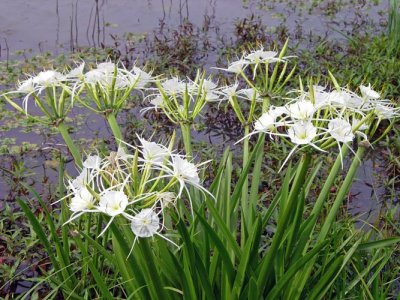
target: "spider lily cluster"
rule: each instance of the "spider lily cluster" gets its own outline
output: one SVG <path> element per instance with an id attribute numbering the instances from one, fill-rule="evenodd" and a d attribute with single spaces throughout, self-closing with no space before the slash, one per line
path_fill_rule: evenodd
<path id="1" fill-rule="evenodd" d="M 85 63 L 80 64 L 78 67 L 66 72 L 59 72 L 55 70 L 47 70 L 31 76 L 18 84 L 17 89 L 3 95 L 12 106 L 28 115 L 28 101 L 32 98 L 35 103 L 49 120 L 62 120 L 70 110 L 75 100 L 79 100 L 82 104 L 93 111 L 106 114 L 120 109 L 134 89 L 141 90 L 153 79 L 151 75 L 135 66 L 130 70 L 110 62 L 98 63 L 95 68 L 85 72 Z M 8 97 L 13 94 L 20 94 L 25 95 L 21 106 Z M 79 97 L 82 93 L 90 96 L 95 106 Z"/>
<path id="2" fill-rule="evenodd" d="M 173 153 L 170 149 L 162 145 L 139 138 L 140 146 L 125 145 L 135 153 L 130 155 L 124 148 L 120 147 L 117 152 L 111 152 L 103 158 L 98 155 L 88 156 L 83 163 L 83 168 L 77 177 L 69 181 L 67 186 L 70 192 L 66 198 L 70 199 L 69 208 L 72 214 L 67 223 L 71 222 L 86 213 L 101 213 L 106 215 L 110 218 L 101 235 L 106 231 L 115 218 L 122 217 L 129 221 L 133 232 L 137 238 L 144 238 L 156 235 L 166 238 L 159 233 L 165 228 L 163 214 L 165 209 L 175 206 L 176 200 L 182 198 L 184 191 L 188 189 L 188 186 L 192 186 L 204 192 L 210 194 L 201 184 L 198 172 L 201 165 L 196 165 L 188 160 L 185 156 Z M 191 207 L 191 200 L 189 196 L 189 203 Z"/>
<path id="3" fill-rule="evenodd" d="M 336 86 L 335 90 L 329 91 L 324 87 L 313 85 L 307 91 L 300 89 L 296 98 L 292 99 L 285 106 L 272 106 L 254 122 L 254 130 L 250 135 L 258 133 L 265 133 L 272 137 L 279 137 L 292 148 L 282 167 L 296 150 L 311 147 L 324 153 L 333 146 L 337 146 L 340 152 L 343 144 L 351 144 L 358 135 L 365 143 L 369 145 L 368 136 L 373 136 L 381 120 L 394 118 L 399 115 L 399 110 L 388 100 L 382 99 L 379 93 L 375 91 L 369 86 L 360 86 L 361 96 L 347 89 Z"/>

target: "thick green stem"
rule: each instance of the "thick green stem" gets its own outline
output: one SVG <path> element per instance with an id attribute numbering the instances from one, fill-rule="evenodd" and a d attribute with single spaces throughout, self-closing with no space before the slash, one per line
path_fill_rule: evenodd
<path id="1" fill-rule="evenodd" d="M 60 122 L 58 126 L 58 129 L 64 140 L 67 146 L 73 157 L 75 162 L 78 167 L 82 168 L 83 166 L 80 153 L 78 149 L 71 138 L 63 122 Z"/>
<path id="2" fill-rule="evenodd" d="M 188 123 L 181 122 L 180 125 L 181 128 L 183 141 L 185 149 L 186 155 L 191 158 L 193 157 L 192 144 L 191 137 L 190 124 Z"/>
<path id="3" fill-rule="evenodd" d="M 126 148 L 124 144 L 120 142 L 124 141 L 123 140 L 123 136 L 119 126 L 116 119 L 116 115 L 115 113 L 111 113 L 107 116 L 107 120 L 114 136 L 115 140 L 117 144 L 124 148 Z"/>
<path id="4" fill-rule="evenodd" d="M 325 239 L 336 217 L 341 205 L 342 205 L 343 201 L 348 193 L 352 183 L 354 180 L 357 170 L 361 163 L 361 160 L 364 156 L 366 149 L 365 147 L 359 147 L 356 153 L 356 157 L 354 158 L 347 174 L 344 181 L 339 190 L 337 194 L 334 202 L 324 223 L 322 227 L 318 238 L 318 242 L 319 242 Z"/>
<path id="5" fill-rule="evenodd" d="M 246 238 L 247 232 L 247 226 L 249 226 L 248 222 L 249 220 L 249 214 L 248 191 L 248 177 L 247 175 L 244 181 L 242 189 L 241 204 L 241 244 L 242 245 L 244 246 Z M 245 125 L 244 128 L 245 134 L 244 132 L 245 136 L 243 147 L 243 169 L 244 169 L 248 162 L 249 156 L 249 137 L 248 139 L 249 132 L 249 125 Z"/>

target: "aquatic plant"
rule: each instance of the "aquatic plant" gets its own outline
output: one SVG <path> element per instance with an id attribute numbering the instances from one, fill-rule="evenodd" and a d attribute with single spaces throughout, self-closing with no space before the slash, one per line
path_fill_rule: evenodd
<path id="1" fill-rule="evenodd" d="M 360 95 L 341 87 L 332 75 L 333 88 L 314 86 L 311 80 L 307 91 L 301 84 L 299 91 L 292 91 L 289 95 L 297 94 L 280 107 L 270 103 L 276 96 L 285 99 L 283 89 L 294 71 L 287 72 L 289 57 L 285 56 L 287 44 L 280 53 L 256 49 L 228 67 L 238 75 L 234 84 L 228 87 L 218 86 L 199 71 L 194 80 L 152 78 L 150 74 L 134 69 L 130 71 L 108 62 L 80 75 L 65 88 L 71 97 L 71 105 L 76 100 L 92 111 L 106 116 L 118 145 L 115 151 L 95 149 L 96 154 L 75 160 L 80 174 L 74 178 L 65 178 L 63 166 L 60 167 L 60 214 L 53 215 L 39 195 L 31 187 L 24 185 L 42 206 L 48 227 L 43 229 L 24 199 L 19 198 L 18 202 L 48 254 L 54 269 L 45 279 L 53 288 L 52 296 L 59 290 L 65 298 L 142 299 L 216 299 L 320 299 L 327 296 L 346 297 L 364 295 L 371 299 L 383 296 L 375 286 L 380 284 L 380 274 L 400 237 L 378 237 L 354 229 L 351 222 L 337 221 L 339 210 L 350 188 L 362 159 L 369 146 L 385 136 L 391 128 L 377 134 L 380 121 L 388 118 L 393 125 L 400 111 L 388 100 L 382 100 L 379 93 L 369 86 L 360 86 Z M 206 104 L 226 100 L 231 105 L 244 129 L 243 165 L 236 173 L 232 152 L 227 148 L 214 165 L 211 178 L 205 178 L 201 169 L 207 162 L 198 163 L 191 144 L 191 125 L 201 113 Z M 151 107 L 163 111 L 171 121 L 181 127 L 186 153 L 175 150 L 175 137 L 170 137 L 168 146 L 138 137 L 136 146 L 125 143 L 115 117 L 129 99 L 133 89 L 149 90 Z M 263 160 L 269 157 L 264 148 L 266 140 L 280 147 L 286 145 L 289 151 L 280 171 L 281 185 L 271 198 L 259 189 L 264 177 Z M 313 185 L 324 161 L 320 154 L 315 160 L 314 153 L 326 152 L 337 146 L 339 152 L 326 177 L 318 181 L 319 189 L 314 191 Z M 347 167 L 344 162 L 349 152 L 356 154 Z M 34 90 L 40 104 L 42 90 L 40 86 Z M 307 206 L 313 190 L 316 195 L 312 207 Z M 255 145 L 250 144 L 250 136 L 258 134 Z M 6 94 L 7 100 L 20 108 Z M 147 86 L 155 80 L 156 87 Z M 345 168 L 347 172 L 342 177 L 341 170 Z M 291 159 L 299 152 L 298 160 Z M 60 84 L 59 78 L 51 84 Z M 255 131 L 249 131 L 253 122 Z M 333 185 L 337 192 L 330 192 Z"/>

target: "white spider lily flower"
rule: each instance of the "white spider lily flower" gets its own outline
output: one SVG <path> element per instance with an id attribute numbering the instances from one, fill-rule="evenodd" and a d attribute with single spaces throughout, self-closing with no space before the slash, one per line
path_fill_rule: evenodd
<path id="1" fill-rule="evenodd" d="M 143 156 L 144 161 L 149 162 L 153 164 L 163 164 L 163 163 L 171 154 L 169 150 L 164 145 L 158 144 L 154 142 L 150 142 L 142 138 L 138 137 L 141 143 L 141 152 Z"/>
<path id="2" fill-rule="evenodd" d="M 287 136 L 289 137 L 291 141 L 295 144 L 283 163 L 280 168 L 279 173 L 296 150 L 300 146 L 304 145 L 308 145 L 320 151 L 325 152 L 325 151 L 315 145 L 312 141 L 318 136 L 317 132 L 317 128 L 310 122 L 297 122 L 292 125 L 288 130 Z"/>
<path id="3" fill-rule="evenodd" d="M 387 102 L 382 102 L 384 101 L 378 103 L 374 103 L 374 105 L 373 105 L 375 113 L 378 117 L 379 118 L 383 120 L 384 119 L 391 119 L 399 116 L 400 115 L 399 112 L 400 108 L 395 106 L 393 103 Z"/>
<path id="4" fill-rule="evenodd" d="M 316 110 L 315 106 L 310 101 L 304 100 L 300 100 L 286 106 L 287 114 L 293 119 L 301 121 L 306 121 L 311 120 Z"/>
<path id="5" fill-rule="evenodd" d="M 81 212 L 87 210 L 91 210 L 94 208 L 95 204 L 95 199 L 88 189 L 84 187 L 76 191 L 76 192 L 72 198 L 69 207 L 72 212 L 76 213 Z"/>
<path id="6" fill-rule="evenodd" d="M 221 94 L 228 98 L 228 99 L 237 95 L 237 89 L 239 85 L 239 84 L 237 81 L 236 83 L 230 86 L 228 86 L 224 87 L 221 91 Z"/>
<path id="7" fill-rule="evenodd" d="M 9 92 L 12 93 L 19 93 L 26 94 L 22 102 L 22 105 L 26 114 L 28 113 L 28 100 L 30 96 L 31 95 L 37 91 L 33 82 L 33 78 L 29 78 L 29 79 L 23 81 L 19 83 L 19 84 L 16 91 L 14 92 Z"/>
<path id="8" fill-rule="evenodd" d="M 255 121 L 254 126 L 255 131 L 260 132 L 268 132 L 274 129 L 276 124 L 275 119 L 276 119 L 274 115 L 269 112 L 265 112 L 267 113 L 263 113 L 259 119 Z"/>
<path id="9" fill-rule="evenodd" d="M 279 52 L 273 51 L 264 51 L 262 47 L 260 49 L 252 51 L 251 53 L 247 54 L 244 58 L 250 65 L 254 65 L 253 76 L 253 80 L 256 76 L 256 72 L 259 65 L 263 63 L 272 63 L 285 60 L 285 57 L 281 59 L 281 58 L 277 57 L 278 53 Z"/>
<path id="10" fill-rule="evenodd" d="M 98 70 L 101 70 L 108 73 L 114 73 L 116 65 L 114 63 L 110 62 L 104 62 L 97 65 L 97 67 Z"/>
<path id="11" fill-rule="evenodd" d="M 300 122 L 293 124 L 288 130 L 288 136 L 294 144 L 299 145 L 311 144 L 312 140 L 317 136 L 317 128 L 310 122 Z"/>
<path id="12" fill-rule="evenodd" d="M 100 167 L 101 162 L 101 158 L 97 155 L 91 155 L 93 156 L 88 156 L 84 162 L 83 163 L 83 167 L 87 169 L 99 169 Z"/>
<path id="13" fill-rule="evenodd" d="M 150 99 L 150 104 L 154 106 L 155 110 L 156 109 L 162 106 L 164 102 L 164 101 L 161 95 L 157 95 L 156 97 L 151 100 Z"/>
<path id="14" fill-rule="evenodd" d="M 164 178 L 170 177 L 174 178 L 178 181 L 180 186 L 179 191 L 177 197 L 181 196 L 184 189 L 188 190 L 186 184 L 192 185 L 201 191 L 208 194 L 214 199 L 216 198 L 206 189 L 200 184 L 200 180 L 198 172 L 198 167 L 199 167 L 209 162 L 209 161 L 204 162 L 200 164 L 196 165 L 180 155 L 172 154 L 170 157 L 171 159 L 166 166 L 165 164 L 156 167 L 167 174 L 157 178 Z M 156 178 L 149 181 L 152 181 L 158 179 Z M 189 199 L 190 201 L 190 194 Z"/>
<path id="15" fill-rule="evenodd" d="M 129 203 L 128 198 L 123 191 L 116 191 L 106 190 L 101 196 L 100 194 L 100 198 L 98 206 L 99 211 L 100 211 L 112 217 L 114 217 L 118 215 L 123 214 L 128 204 Z"/>
<path id="16" fill-rule="evenodd" d="M 84 187 L 91 182 L 92 179 L 89 173 L 87 168 L 83 168 L 81 172 L 76 178 L 71 181 L 69 181 L 69 188 L 72 190 L 79 190 Z"/>
<path id="17" fill-rule="evenodd" d="M 339 142 L 346 143 L 353 141 L 354 137 L 354 133 L 352 132 L 352 128 L 351 124 L 347 121 L 343 119 L 337 118 L 330 120 L 328 124 L 328 131 L 333 138 Z"/>
<path id="18" fill-rule="evenodd" d="M 260 98 L 260 93 L 256 90 L 253 88 L 249 88 L 247 89 L 242 89 L 238 91 L 237 92 L 238 95 L 243 96 L 244 99 L 251 101 L 253 101 L 253 98 L 256 102 L 260 102 L 264 101 Z"/>
<path id="19" fill-rule="evenodd" d="M 131 72 L 127 73 L 127 79 L 129 80 L 131 84 L 135 84 L 135 88 L 140 89 L 142 89 L 146 87 L 153 79 L 151 74 L 146 72 L 135 66 L 136 67 L 133 67 Z"/>
<path id="20" fill-rule="evenodd" d="M 329 93 L 329 102 L 333 105 L 338 106 L 342 106 L 340 107 L 346 106 L 347 99 L 351 96 L 346 93 L 347 92 L 334 90 Z"/>
<path id="21" fill-rule="evenodd" d="M 134 156 L 128 153 L 127 153 L 123 147 L 118 147 L 117 152 L 116 151 L 114 159 L 119 160 L 126 161 Z"/>
<path id="22" fill-rule="evenodd" d="M 84 68 L 85 64 L 84 62 L 77 67 L 69 71 L 65 76 L 68 79 L 79 79 L 83 78 L 84 74 Z"/>
<path id="23" fill-rule="evenodd" d="M 360 88 L 361 93 L 363 97 L 363 98 L 370 99 L 378 99 L 382 96 L 380 94 L 372 89 L 370 84 L 367 86 L 361 85 Z"/>
<path id="24" fill-rule="evenodd" d="M 341 160 L 342 168 L 343 166 L 343 157 L 340 142 L 344 143 L 348 143 L 352 142 L 355 136 L 353 132 L 353 128 L 351 124 L 347 121 L 343 119 L 337 118 L 329 121 L 328 126 L 328 131 L 333 138 L 337 141 L 337 144 L 339 149 L 339 153 Z M 356 154 L 353 149 L 349 146 L 349 148 L 356 156 Z M 366 134 L 358 133 L 363 136 L 366 140 L 367 139 L 365 135 Z"/>
<path id="25" fill-rule="evenodd" d="M 330 92 L 329 97 L 329 102 L 334 106 L 341 108 L 347 108 L 355 110 L 360 113 L 362 113 L 361 109 L 365 103 L 365 100 L 360 97 L 354 93 L 348 91 L 344 89 L 340 91 L 333 90 L 335 91 Z"/>
<path id="26" fill-rule="evenodd" d="M 62 74 L 56 71 L 50 70 L 46 71 L 43 71 L 36 75 L 32 80 L 33 84 L 37 85 L 43 88 L 49 87 L 58 86 L 62 83 L 61 82 L 65 80 L 65 76 Z"/>
<path id="27" fill-rule="evenodd" d="M 281 115 L 287 114 L 287 110 L 286 107 L 282 106 L 271 106 L 269 110 L 269 113 L 276 118 L 283 116 Z"/>
<path id="28" fill-rule="evenodd" d="M 84 74 L 84 79 L 87 84 L 93 84 L 102 83 L 106 81 L 105 77 L 106 77 L 105 73 L 100 70 L 96 69 L 93 69 Z"/>
<path id="29" fill-rule="evenodd" d="M 204 79 L 202 83 L 202 89 L 206 92 L 210 92 L 217 89 L 218 87 L 218 85 L 212 81 L 208 79 Z"/>
<path id="30" fill-rule="evenodd" d="M 252 52 L 245 56 L 245 60 L 250 64 L 255 64 L 257 65 L 261 63 L 270 62 L 275 62 L 283 60 L 278 57 L 277 58 L 278 52 L 274 51 L 265 51 L 261 48 Z"/>
<path id="31" fill-rule="evenodd" d="M 314 105 L 316 108 L 321 109 L 327 107 L 331 106 L 330 105 L 329 93 L 325 91 L 325 88 L 321 86 L 317 85 L 313 85 Z"/>
<path id="32" fill-rule="evenodd" d="M 172 156 L 172 161 L 171 165 L 173 169 L 173 173 L 174 177 L 178 179 L 178 181 L 184 183 L 186 182 L 191 184 L 195 186 L 200 184 L 200 179 L 198 173 L 198 169 L 196 165 L 188 161 L 188 160 L 177 155 L 173 155 L 175 156 Z"/>
<path id="33" fill-rule="evenodd" d="M 186 90 L 187 84 L 183 81 L 182 81 L 177 77 L 173 77 L 161 83 L 161 85 L 163 89 L 167 95 L 178 95 L 183 94 Z"/>
<path id="34" fill-rule="evenodd" d="M 219 100 L 219 96 L 217 92 L 218 88 L 217 84 L 212 81 L 208 79 L 204 79 L 202 83 L 202 89 L 205 94 L 206 92 L 206 100 L 211 102 L 213 101 L 217 101 Z"/>
<path id="35" fill-rule="evenodd" d="M 241 59 L 237 61 L 235 61 L 233 62 L 228 65 L 228 68 L 216 68 L 214 69 L 218 69 L 231 73 L 239 74 L 243 72 L 246 67 L 247 67 L 249 63 L 247 60 Z"/>
<path id="36" fill-rule="evenodd" d="M 132 246 L 128 256 L 129 257 L 131 253 L 138 238 L 148 238 L 152 237 L 156 235 L 164 239 L 169 242 L 178 247 L 174 242 L 162 235 L 158 232 L 162 229 L 162 224 L 161 224 L 159 215 L 151 208 L 145 208 L 133 216 L 130 216 L 131 224 L 131 231 L 135 234 L 135 238 Z"/>
<path id="37" fill-rule="evenodd" d="M 34 88 L 33 78 L 29 78 L 29 79 L 23 81 L 19 83 L 19 85 L 17 89 L 17 92 L 23 93 L 30 94 L 34 92 L 35 92 L 35 86 Z"/>
<path id="38" fill-rule="evenodd" d="M 146 208 L 141 210 L 141 211 L 132 217 L 131 228 L 136 237 L 146 238 L 154 236 L 158 231 L 160 227 L 160 219 L 158 215 L 150 208 Z"/>

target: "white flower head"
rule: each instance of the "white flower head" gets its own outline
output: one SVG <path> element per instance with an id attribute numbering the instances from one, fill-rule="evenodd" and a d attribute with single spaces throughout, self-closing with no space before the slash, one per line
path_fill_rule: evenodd
<path id="1" fill-rule="evenodd" d="M 286 106 L 287 113 L 292 119 L 304 121 L 310 120 L 313 116 L 316 110 L 315 106 L 309 101 L 305 100 L 300 100 Z"/>
<path id="2" fill-rule="evenodd" d="M 350 123 L 347 121 L 343 119 L 337 118 L 330 120 L 328 124 L 328 130 L 332 137 L 339 142 L 347 143 L 352 141 L 354 139 L 354 135 L 352 131 L 352 127 Z"/>
<path id="3" fill-rule="evenodd" d="M 242 60 L 235 61 L 229 64 L 228 68 L 226 69 L 222 69 L 228 72 L 238 74 L 242 72 L 244 72 L 243 71 L 249 63 L 247 60 L 246 60 L 240 59 Z"/>
<path id="4" fill-rule="evenodd" d="M 161 164 L 170 156 L 170 152 L 164 145 L 158 144 L 154 142 L 150 142 L 142 138 L 139 138 L 141 145 L 143 157 L 145 161 L 157 164 Z"/>
<path id="5" fill-rule="evenodd" d="M 274 62 L 279 61 L 281 60 L 277 57 L 276 57 L 278 53 L 275 51 L 265 51 L 261 48 L 252 52 L 245 56 L 245 58 L 249 63 L 253 64 L 257 64 L 265 62 Z"/>
<path id="6" fill-rule="evenodd" d="M 99 169 L 100 167 L 101 162 L 101 158 L 97 155 L 91 155 L 93 156 L 88 156 L 84 162 L 83 163 L 83 167 L 89 169 Z"/>
<path id="7" fill-rule="evenodd" d="M 60 85 L 61 82 L 65 80 L 65 76 L 62 74 L 56 71 L 50 70 L 46 71 L 43 71 L 34 77 L 33 76 L 32 82 L 37 85 L 43 87 L 49 87 L 56 86 Z"/>
<path id="8" fill-rule="evenodd" d="M 131 228 L 136 237 L 146 238 L 151 237 L 156 234 L 160 227 L 160 220 L 158 215 L 150 208 L 146 208 L 141 210 L 141 211 L 132 217 Z"/>
<path id="9" fill-rule="evenodd" d="M 236 92 L 238 93 L 236 94 L 243 95 L 246 100 L 248 100 L 253 101 L 253 99 L 258 102 L 262 102 L 262 100 L 260 97 L 260 93 L 256 90 L 253 88 L 250 88 L 246 89 L 242 89 Z"/>
<path id="10" fill-rule="evenodd" d="M 293 124 L 288 130 L 288 135 L 291 140 L 294 144 L 299 145 L 310 144 L 312 141 L 317 135 L 317 128 L 310 122 L 300 122 Z"/>
<path id="11" fill-rule="evenodd" d="M 93 196 L 90 192 L 86 187 L 84 187 L 80 189 L 76 191 L 76 192 L 72 198 L 69 207 L 72 212 L 79 212 L 92 209 L 94 208 L 95 200 Z"/>
<path id="12" fill-rule="evenodd" d="M 381 97 L 380 94 L 372 89 L 370 84 L 367 86 L 365 86 L 361 85 L 360 88 L 361 93 L 364 98 L 369 99 L 379 99 Z"/>
<path id="13" fill-rule="evenodd" d="M 374 104 L 375 114 L 381 119 L 391 119 L 399 116 L 399 108 L 394 106 L 394 104 L 387 102 L 388 103 L 382 102 L 378 103 L 376 103 Z"/>
<path id="14" fill-rule="evenodd" d="M 325 91 L 325 88 L 321 86 L 317 85 L 313 85 L 314 104 L 316 108 L 322 108 L 326 107 L 330 105 L 330 102 L 329 93 Z"/>
<path id="15" fill-rule="evenodd" d="M 128 204 L 128 198 L 123 191 L 114 191 L 106 190 L 101 196 L 100 194 L 100 199 L 98 209 L 102 212 L 112 217 L 114 217 L 120 214 L 123 214 Z"/>
<path id="16" fill-rule="evenodd" d="M 89 84 L 94 84 L 101 83 L 105 81 L 106 75 L 101 71 L 97 69 L 92 69 L 94 70 L 91 70 L 86 73 L 85 72 L 84 78 L 85 82 Z"/>
<path id="17" fill-rule="evenodd" d="M 188 161 L 188 160 L 177 155 L 174 155 L 172 160 L 172 164 L 174 175 L 177 179 L 181 181 L 190 183 L 195 185 L 199 185 L 200 181 L 199 175 L 198 174 L 198 170 L 196 165 Z"/>
<path id="18" fill-rule="evenodd" d="M 70 71 L 64 76 L 67 78 L 75 78 L 79 79 L 83 77 L 84 75 L 83 70 L 84 72 L 84 68 L 85 64 L 83 61 L 83 63 L 79 65 L 79 66 L 75 68 Z"/>
<path id="19" fill-rule="evenodd" d="M 267 132 L 274 129 L 275 127 L 275 116 L 269 112 L 265 112 L 267 113 L 262 114 L 260 118 L 259 119 L 255 121 L 254 126 L 255 131 L 262 132 Z"/>
<path id="20" fill-rule="evenodd" d="M 182 81 L 177 77 L 172 77 L 172 78 L 165 81 L 161 83 L 161 85 L 166 94 L 171 95 L 182 94 L 185 92 L 186 88 L 186 83 Z"/>
<path id="21" fill-rule="evenodd" d="M 30 78 L 21 82 L 20 83 L 17 89 L 18 92 L 28 94 L 35 92 L 35 88 L 33 82 L 33 78 Z"/>
<path id="22" fill-rule="evenodd" d="M 127 79 L 130 83 L 131 84 L 135 84 L 135 88 L 140 89 L 141 89 L 145 88 L 147 84 L 151 82 L 153 79 L 150 73 L 148 73 L 135 66 L 132 69 L 132 71 L 127 73 Z"/>
<path id="23" fill-rule="evenodd" d="M 116 66 L 114 63 L 110 62 L 105 62 L 98 64 L 97 67 L 98 70 L 102 70 L 109 73 L 114 73 Z"/>
<path id="24" fill-rule="evenodd" d="M 237 89 L 239 85 L 239 84 L 237 81 L 236 83 L 230 86 L 227 86 L 222 89 L 221 92 L 224 96 L 228 98 L 233 97 L 237 95 Z"/>
<path id="25" fill-rule="evenodd" d="M 85 187 L 86 184 L 90 183 L 91 179 L 89 176 L 90 175 L 87 168 L 83 168 L 83 169 L 79 175 L 76 178 L 69 182 L 69 188 L 72 190 L 78 190 Z"/>

